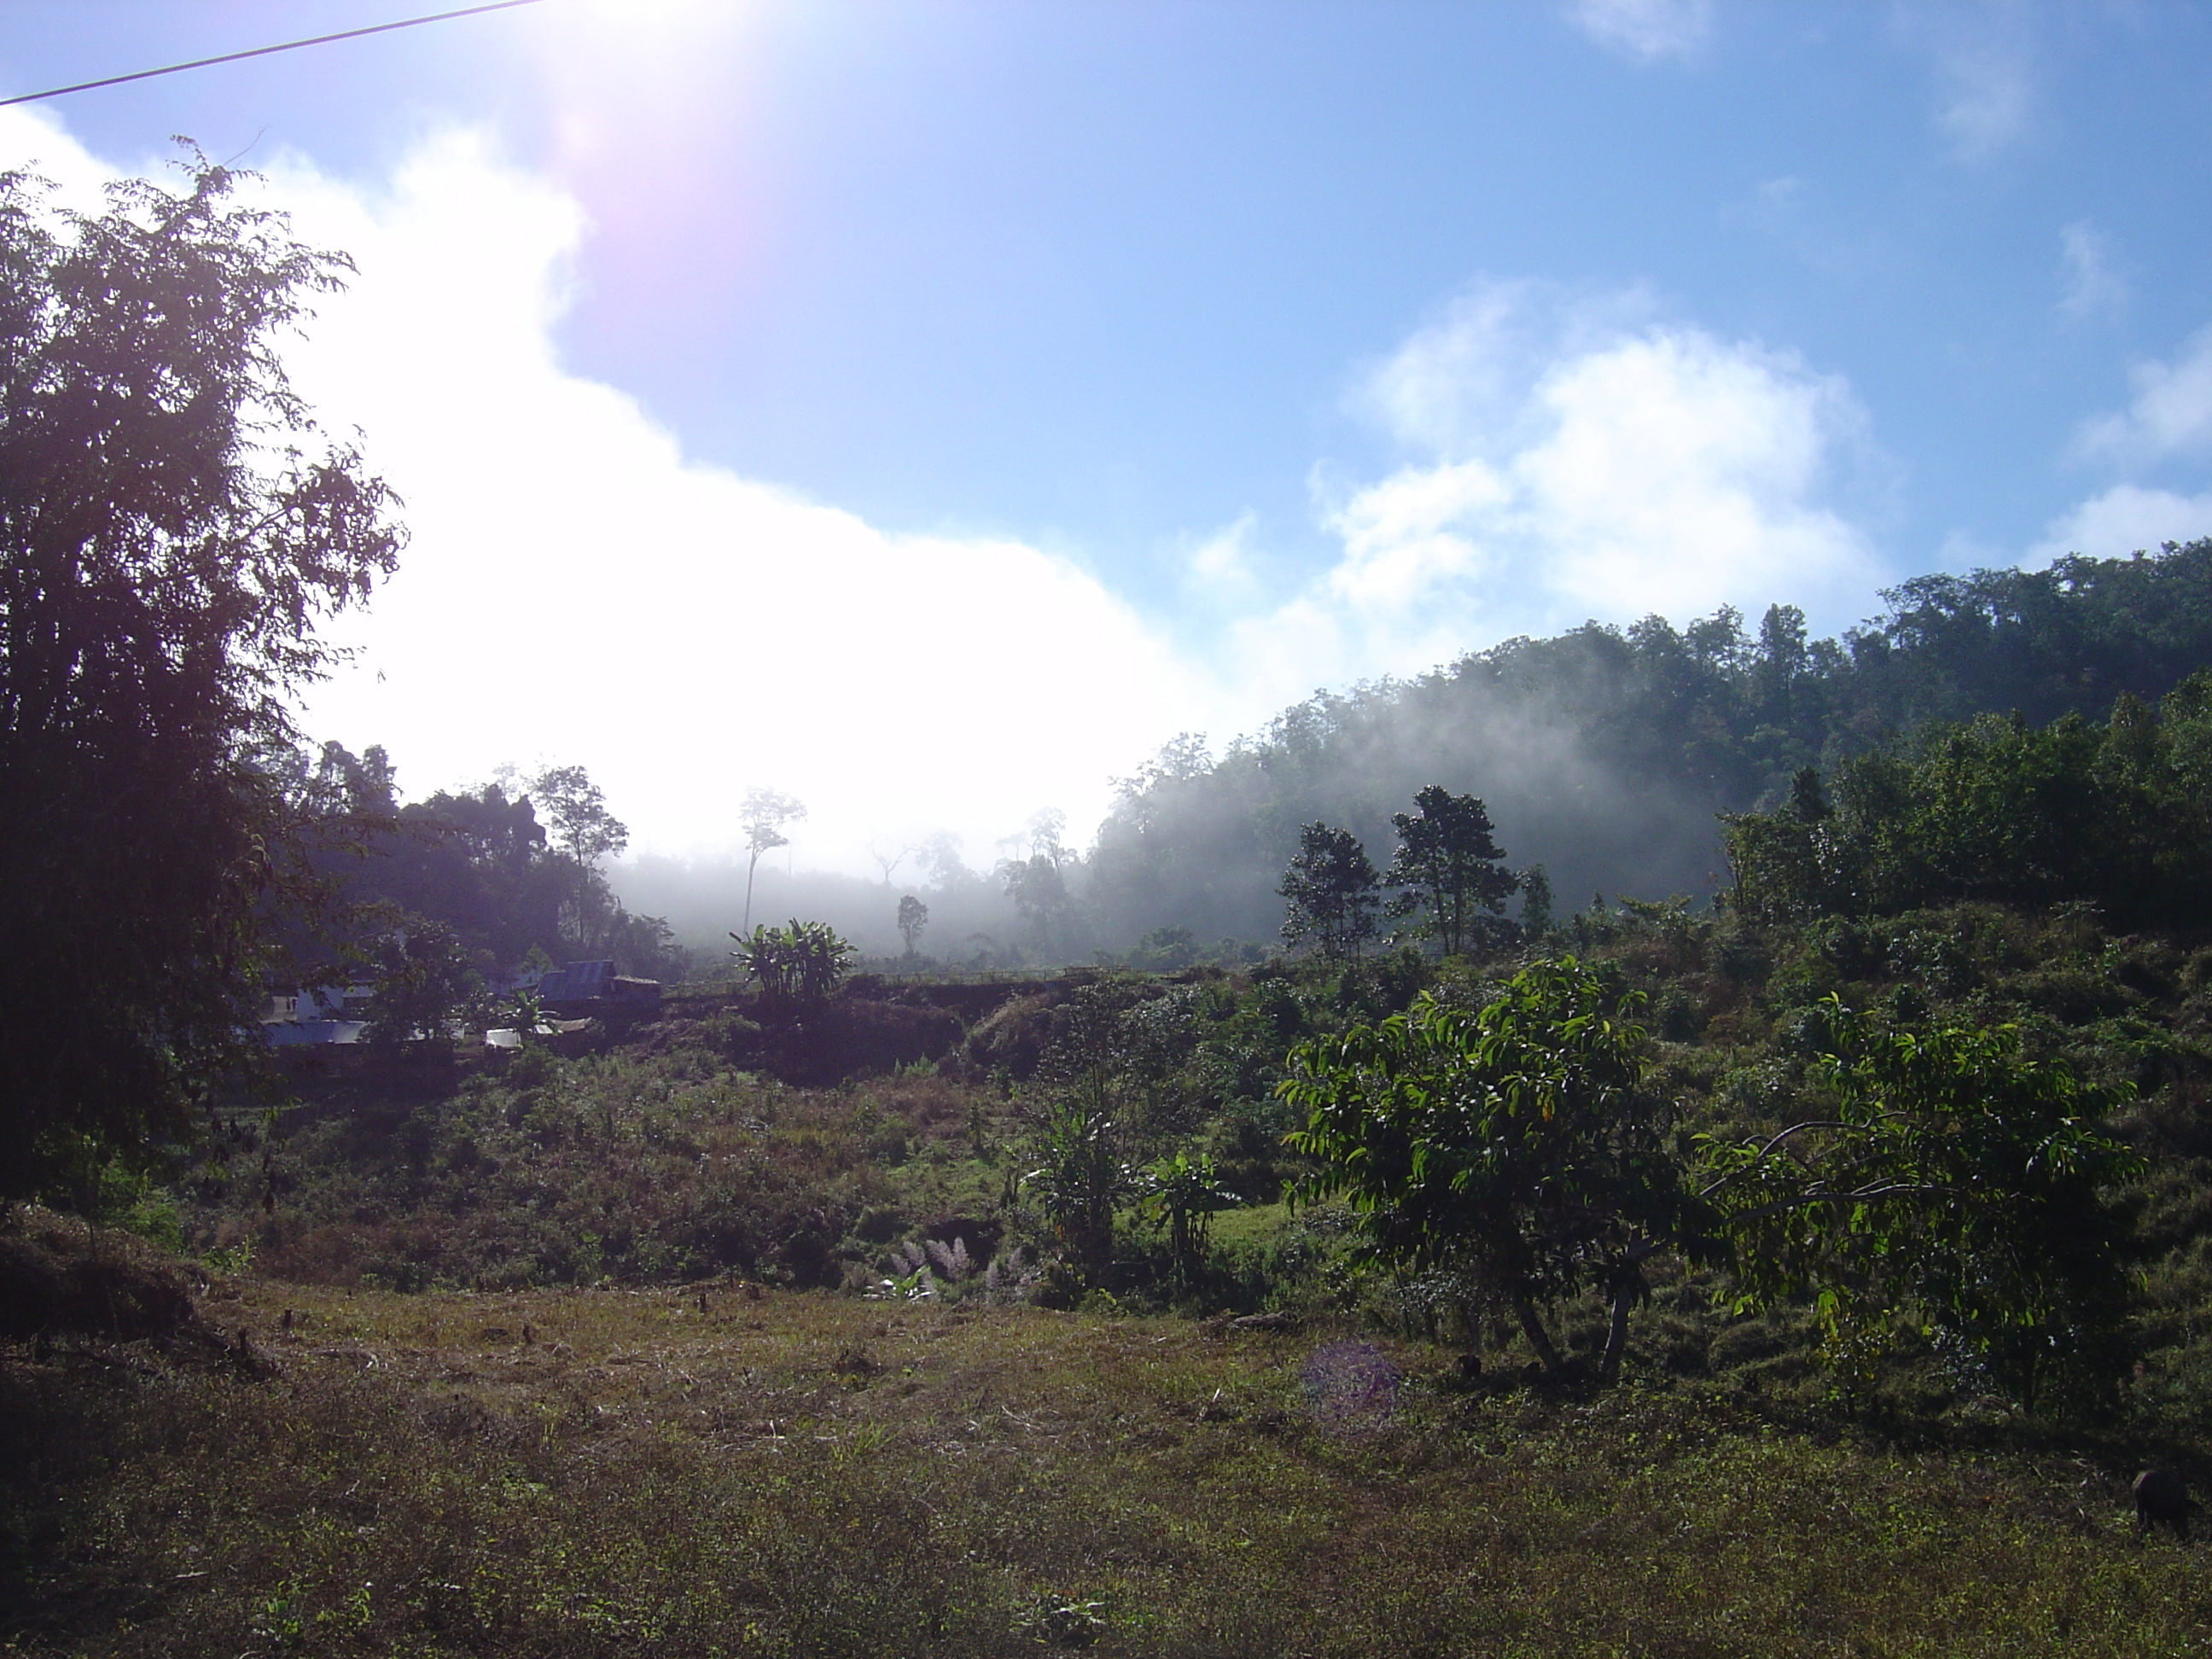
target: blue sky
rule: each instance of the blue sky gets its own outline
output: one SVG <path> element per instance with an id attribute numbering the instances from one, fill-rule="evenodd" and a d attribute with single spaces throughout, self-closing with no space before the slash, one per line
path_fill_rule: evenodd
<path id="1" fill-rule="evenodd" d="M 874 4 L 547 0 L 534 7 L 67 98 L 0 131 L 6 153 L 84 170 L 145 167 L 173 131 L 268 171 L 272 198 L 364 261 L 357 293 L 296 371 L 325 410 L 360 424 L 416 514 L 410 565 L 357 636 L 362 663 L 310 706 L 331 736 L 388 743 L 418 790 L 485 775 L 502 760 L 581 759 L 656 847 L 713 847 L 744 782 L 784 786 L 817 802 L 808 857 L 857 865 L 864 843 L 951 823 L 977 857 L 1038 805 L 1095 818 L 1110 778 L 1182 728 L 1224 740 L 1316 685 L 1419 669 L 1516 632 L 1792 599 L 1831 630 L 1875 610 L 1878 586 L 1904 575 L 2212 533 L 2212 10 L 2171 5 L 1630 3 Z M 395 2 L 15 0 L 0 32 L 0 81 L 22 90 L 433 9 Z M 612 714 L 488 731 L 451 713 L 577 674 L 696 717 L 650 739 Z"/>

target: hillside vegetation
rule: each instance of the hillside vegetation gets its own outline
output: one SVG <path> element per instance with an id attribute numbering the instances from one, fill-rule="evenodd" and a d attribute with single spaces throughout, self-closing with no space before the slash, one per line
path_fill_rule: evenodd
<path id="1" fill-rule="evenodd" d="M 2212 1614 L 2185 1505 L 2128 1516 L 2129 1476 L 2212 1491 L 2212 546 L 1908 584 L 1843 641 L 1811 641 L 1793 611 L 1513 641 L 1417 681 L 1316 697 L 1218 759 L 1186 736 L 1133 780 L 1087 852 L 1047 809 L 982 872 L 946 837 L 884 852 L 865 974 L 833 915 L 758 878 L 805 804 L 750 787 L 702 956 L 617 896 L 626 829 L 576 766 L 402 802 L 387 754 L 303 746 L 295 696 L 335 659 L 315 631 L 396 565 L 395 499 L 288 386 L 276 342 L 349 267 L 233 199 L 234 175 L 195 155 L 181 192 L 126 180 L 100 216 L 58 212 L 25 177 L 0 179 L 11 293 L 0 756 L 8 984 L 0 1224 L 0 1650 L 25 1655 L 1114 1652 L 1304 1654 L 2200 1651 Z M 535 971 L 574 955 L 645 972 L 656 986 Z"/>
<path id="2" fill-rule="evenodd" d="M 1024 1651 L 1059 1642 L 1127 1652 L 2190 1650 L 2210 1609 L 2196 1552 L 2136 1538 L 2124 1488 L 2135 1468 L 2170 1462 L 2210 1485 L 2212 947 L 2191 852 L 2206 827 L 2201 679 L 2152 708 L 2122 698 L 2104 723 L 1984 720 L 1796 778 L 1783 805 L 1727 825 L 1739 881 L 1722 908 L 1635 901 L 1478 931 L 1480 950 L 1439 961 L 1413 945 L 1171 974 L 853 982 L 821 1001 L 702 984 L 638 1024 L 550 1039 L 497 1062 L 435 1051 L 327 1063 L 276 1121 L 241 1107 L 176 1183 L 112 1194 L 112 1212 L 194 1255 L 217 1279 L 206 1314 L 244 1333 L 212 1366 L 87 1334 L 9 1351 L 23 1478 L 10 1487 L 13 1639 L 27 1651 L 172 1651 L 230 1641 L 334 1651 L 592 1651 L 645 1639 L 671 1652 Z M 1998 1168 L 1778 1238 L 1752 1209 L 1565 1234 L 1564 1276 L 1531 1282 L 1548 1358 L 1479 1252 L 1390 1248 L 1413 1188 L 1366 1208 L 1329 1170 L 1316 1097 L 1282 1085 L 1404 1023 L 1544 1002 L 1554 981 L 1609 1010 L 1648 1150 L 1698 1190 L 1793 1122 L 1850 1118 L 1854 1055 L 1956 1054 L 2027 1091 L 1989 1118 L 1998 1147 L 2050 1099 L 2100 1176 L 2070 1193 Z M 2065 1202 L 2079 1260 L 2002 1231 L 2010 1205 Z M 1830 1178 L 1826 1153 L 1797 1142 L 1768 1183 Z M 1601 1359 L 1625 1316 L 1617 1382 Z"/>

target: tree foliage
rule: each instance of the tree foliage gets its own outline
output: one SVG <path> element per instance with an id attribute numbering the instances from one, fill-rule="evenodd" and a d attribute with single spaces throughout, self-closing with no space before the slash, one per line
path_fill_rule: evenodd
<path id="1" fill-rule="evenodd" d="M 552 767 L 519 784 L 495 781 L 475 791 L 441 791 L 422 800 L 398 804 L 397 770 L 382 748 L 373 744 L 358 758 L 333 741 L 313 758 L 295 755 L 285 768 L 289 790 L 313 820 L 325 827 L 315 866 L 340 899 L 341 935 L 368 941 L 427 922 L 449 928 L 472 967 L 487 976 L 511 970 L 536 950 L 552 960 L 611 957 L 623 972 L 662 978 L 683 971 L 683 954 L 664 918 L 631 914 L 621 904 L 598 862 L 627 845 L 627 828 L 607 809 L 603 793 L 582 766 Z"/>
<path id="2" fill-rule="evenodd" d="M 246 1037 L 271 960 L 270 904 L 307 895 L 307 818 L 269 760 L 294 739 L 287 699 L 330 661 L 315 627 L 392 569 L 401 541 L 389 493 L 349 448 L 325 442 L 284 375 L 276 347 L 314 295 L 337 287 L 348 263 L 294 242 L 281 219 L 235 203 L 236 174 L 202 161 L 175 193 L 143 179 L 112 185 L 106 212 L 85 216 L 51 208 L 42 186 L 21 174 L 0 175 L 0 1062 L 10 1094 L 0 1129 L 0 1186 L 20 1194 L 77 1179 L 113 1156 L 134 1159 L 183 1128 L 194 1092 L 252 1055 Z"/>
<path id="3" fill-rule="evenodd" d="M 1405 890 L 1390 906 L 1394 914 L 1407 915 L 1425 908 L 1426 928 L 1446 957 L 1459 955 L 1484 923 L 1503 915 L 1505 900 L 1520 886 L 1520 877 L 1505 868 L 1486 805 L 1473 795 L 1453 795 L 1441 785 L 1432 783 L 1418 792 L 1416 814 L 1395 813 L 1391 818 L 1401 844 L 1382 880 Z"/>
<path id="4" fill-rule="evenodd" d="M 629 844 L 629 830 L 607 807 L 604 792 L 580 765 L 544 768 L 527 782 L 528 796 L 545 808 L 554 839 L 563 852 L 582 867 L 595 868 L 603 859 L 619 856 Z"/>
<path id="5" fill-rule="evenodd" d="M 1464 789 L 1478 778 L 1506 844 L 1539 848 L 1559 893 L 1701 891 L 1720 866 L 1712 814 L 1771 810 L 1803 767 L 1824 769 L 1927 725 L 2016 710 L 2033 726 L 2075 712 L 2094 725 L 2108 720 L 2121 693 L 2152 703 L 2212 659 L 2212 539 L 2129 559 L 2064 558 L 2039 571 L 2008 569 L 1920 578 L 1887 592 L 1884 613 L 1835 639 L 1810 639 L 1801 611 L 1774 605 L 1754 626 L 1731 609 L 1678 624 L 1656 616 L 1624 628 L 1592 623 L 1551 638 L 1511 640 L 1419 678 L 1315 695 L 1215 757 L 1197 738 L 1181 738 L 1121 786 L 1092 853 L 1091 904 L 1117 936 L 1131 939 L 1158 926 L 1188 926 L 1201 937 L 1258 936 L 1273 926 L 1275 886 L 1305 824 L 1319 818 L 1380 846 L 1392 808 L 1431 781 Z"/>
<path id="6" fill-rule="evenodd" d="M 1048 957 L 1056 951 L 1065 957 L 1070 945 L 1069 928 L 1074 912 L 1074 902 L 1059 857 L 1042 849 L 1024 859 L 1003 860 L 996 869 L 1006 896 L 1012 901 L 1039 951 Z"/>
<path id="7" fill-rule="evenodd" d="M 370 942 L 364 951 L 373 995 L 365 1039 L 373 1048 L 388 1052 L 451 1049 L 453 1024 L 483 1003 L 483 981 L 470 964 L 452 930 L 441 923 L 410 917 L 408 924 Z"/>
<path id="8" fill-rule="evenodd" d="M 1136 1176 L 1127 1158 L 1140 1089 L 1148 1071 L 1146 1036 L 1120 988 L 1105 985 L 1085 987 L 1054 1013 L 1051 1038 L 1040 1056 L 1036 1076 L 1046 1089 L 1046 1110 L 1036 1135 L 1033 1169 L 1023 1177 L 1023 1187 L 1037 1200 L 1066 1260 L 1083 1283 L 1096 1284 L 1112 1260 L 1115 1207 L 1133 1188 Z"/>
<path id="9" fill-rule="evenodd" d="M 1277 891 L 1288 903 L 1281 933 L 1292 944 L 1311 939 L 1325 958 L 1340 961 L 1358 956 L 1361 947 L 1374 936 L 1379 896 L 1377 875 L 1362 845 L 1351 832 L 1316 821 L 1302 829 L 1298 850 L 1285 872 Z"/>
<path id="10" fill-rule="evenodd" d="M 784 927 L 757 927 L 749 936 L 730 935 L 738 942 L 738 949 L 732 953 L 772 1003 L 801 1006 L 825 1001 L 842 984 L 854 948 L 827 924 L 793 919 Z"/>
<path id="11" fill-rule="evenodd" d="M 911 959 L 916 953 L 919 939 L 926 927 L 929 918 L 928 907 L 914 894 L 902 896 L 896 911 L 896 925 L 904 944 L 906 956 Z"/>
<path id="12" fill-rule="evenodd" d="M 1186 1280 L 1204 1253 L 1213 1215 L 1243 1202 L 1239 1195 L 1220 1180 L 1213 1157 L 1208 1152 L 1180 1147 L 1146 1164 L 1137 1176 L 1139 1212 L 1166 1231 L 1173 1268 L 1178 1281 Z"/>
<path id="13" fill-rule="evenodd" d="M 1709 1146 L 1715 1175 L 1705 1194 L 1732 1248 L 1735 1274 L 1750 1301 L 1813 1294 L 1824 1326 L 1829 1358 L 1849 1375 L 1864 1370 L 1901 1325 L 1933 1344 L 1955 1372 L 2034 1409 L 2054 1396 L 2075 1405 L 2104 1401 L 2131 1358 L 2124 1333 L 2126 1218 L 2104 1194 L 2141 1172 L 2141 1161 L 2100 1126 L 2125 1091 L 2081 1087 L 2065 1066 L 2024 1056 L 2014 1028 L 1882 1030 L 1832 997 L 1821 1007 L 1826 1048 L 1815 1074 L 1833 1101 L 1832 1115 L 1799 1122 L 1760 1140 Z"/>
<path id="14" fill-rule="evenodd" d="M 1112 1258 L 1115 1207 L 1133 1185 L 1133 1175 L 1122 1152 L 1123 1128 L 1105 1101 L 1078 1094 L 1058 1097 L 1048 1104 L 1036 1138 L 1035 1166 L 1023 1176 L 1022 1185 L 1037 1201 L 1067 1259 L 1085 1282 L 1095 1282 Z"/>
<path id="15" fill-rule="evenodd" d="M 1984 899 L 2037 905 L 2087 898 L 2122 921 L 2199 924 L 2212 918 L 2212 672 L 2200 672 L 2172 691 L 2155 711 L 2123 693 L 2100 726 L 2069 714 L 2040 728 L 2015 715 L 1927 727 L 1911 741 L 1882 748 L 1838 766 L 1825 781 L 1809 768 L 1796 775 L 1788 803 L 1771 813 L 1730 816 L 1725 832 L 1736 906 L 1747 915 L 1772 920 L 1884 915 L 1952 899 Z"/>
<path id="16" fill-rule="evenodd" d="M 1636 1001 L 1571 957 L 1529 963 L 1484 1008 L 1468 1012 L 1422 995 L 1407 1012 L 1293 1048 L 1281 1096 L 1307 1116 L 1290 1144 L 1319 1163 L 1297 1194 L 1304 1203 L 1340 1197 L 1351 1204 L 1368 1250 L 1401 1270 L 1454 1272 L 1512 1313 L 1548 1372 L 1562 1370 L 1562 1358 L 1543 1321 L 1544 1308 L 1593 1284 L 1607 1290 L 1616 1313 L 1602 1367 L 1608 1380 L 1617 1371 L 1630 1310 L 1644 1290 L 1640 1264 L 1658 1247 L 1678 1241 L 1705 1250 L 1696 1205 L 1668 1138 L 1673 1108 L 1645 1086 L 1644 1032 L 1627 1018 Z"/>
<path id="17" fill-rule="evenodd" d="M 744 830 L 748 855 L 746 891 L 743 924 L 749 933 L 752 929 L 750 916 L 755 873 L 761 857 L 769 850 L 789 844 L 789 837 L 782 833 L 783 825 L 805 817 L 807 809 L 798 799 L 769 788 L 754 786 L 747 790 L 740 810 L 739 821 Z"/>

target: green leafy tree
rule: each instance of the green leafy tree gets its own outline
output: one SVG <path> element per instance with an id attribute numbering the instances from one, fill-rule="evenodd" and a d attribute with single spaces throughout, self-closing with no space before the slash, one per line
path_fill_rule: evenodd
<path id="1" fill-rule="evenodd" d="M 1834 1110 L 1756 1141 L 1708 1144 L 1715 1173 L 1705 1197 L 1716 1208 L 1748 1301 L 1814 1296 L 1831 1362 L 1862 1381 L 1899 1326 L 1919 1334 L 1961 1375 L 2033 1409 L 2053 1400 L 2074 1405 L 2106 1402 L 2132 1358 L 2125 1335 L 2127 1218 L 2105 1194 L 2142 1173 L 2142 1160 L 2102 1129 L 2102 1118 L 2126 1091 L 2083 1087 L 2063 1065 L 2027 1058 L 2014 1028 L 1881 1030 L 1832 997 L 1820 1006 L 1828 1049 L 1816 1068 Z"/>
<path id="2" fill-rule="evenodd" d="M 1150 931 L 1142 938 L 1130 957 L 1131 965 L 1151 971 L 1177 972 L 1190 966 L 1199 957 L 1199 945 L 1190 928 L 1164 926 Z"/>
<path id="3" fill-rule="evenodd" d="M 561 892 L 557 917 L 563 942 L 583 954 L 613 954 L 617 933 L 627 933 L 631 925 L 599 866 L 604 860 L 619 855 L 629 842 L 628 827 L 608 810 L 603 792 L 582 766 L 545 768 L 526 781 L 527 798 L 544 811 Z M 632 954 L 633 939 L 624 939 L 624 955 Z"/>
<path id="4" fill-rule="evenodd" d="M 1112 1260 L 1115 1207 L 1133 1185 L 1133 1176 L 1122 1152 L 1121 1125 L 1109 1109 L 1095 1098 L 1072 1097 L 1054 1101 L 1048 1107 L 1037 1133 L 1033 1168 L 1022 1177 L 1022 1188 L 1036 1198 L 1066 1256 L 1085 1283 L 1095 1284 Z"/>
<path id="5" fill-rule="evenodd" d="M 915 896 L 908 894 L 901 897 L 896 914 L 896 926 L 904 943 L 906 955 L 909 959 L 915 956 L 919 939 L 927 926 L 929 916 L 928 907 Z"/>
<path id="6" fill-rule="evenodd" d="M 929 872 L 931 884 L 941 893 L 953 891 L 963 884 L 976 882 L 981 878 L 968 868 L 961 857 L 961 837 L 949 831 L 937 830 L 926 836 L 915 853 L 920 866 Z"/>
<path id="7" fill-rule="evenodd" d="M 1059 861 L 1042 850 L 1024 860 L 1007 860 L 997 870 L 1006 895 L 1013 901 L 1018 913 L 1029 926 L 1036 949 L 1048 957 L 1053 955 L 1056 943 L 1065 951 L 1067 925 L 1073 913 L 1073 900 Z"/>
<path id="8" fill-rule="evenodd" d="M 1553 894 L 1551 882 L 1543 864 L 1532 865 L 1518 875 L 1522 897 L 1521 924 L 1523 938 L 1533 943 L 1540 942 L 1549 933 L 1553 925 Z"/>
<path id="9" fill-rule="evenodd" d="M 1323 957 L 1334 962 L 1357 957 L 1362 946 L 1374 936 L 1379 897 L 1377 875 L 1362 845 L 1350 831 L 1315 821 L 1302 827 L 1299 848 L 1285 871 L 1277 891 L 1288 902 L 1282 935 L 1292 944 L 1311 939 Z"/>
<path id="10" fill-rule="evenodd" d="M 785 824 L 806 817 L 806 807 L 795 798 L 771 789 L 754 786 L 746 792 L 740 811 L 740 823 L 744 829 L 748 853 L 747 883 L 743 925 L 748 935 L 753 931 L 750 918 L 755 875 L 760 858 L 768 851 L 789 844 L 789 838 L 781 832 Z"/>
<path id="11" fill-rule="evenodd" d="M 1068 1263 L 1085 1283 L 1097 1284 L 1113 1258 L 1115 1209 L 1135 1182 L 1127 1151 L 1141 1066 L 1122 992 L 1109 985 L 1086 987 L 1054 1012 L 1052 1035 L 1039 1059 L 1036 1075 L 1048 1105 L 1036 1139 L 1033 1169 L 1023 1178 L 1023 1187 L 1038 1200 Z"/>
<path id="12" fill-rule="evenodd" d="M 1049 806 L 1032 814 L 1024 829 L 1029 849 L 1027 857 L 1002 859 L 995 872 L 1003 889 L 1030 929 L 1034 945 L 1042 957 L 1067 959 L 1074 951 L 1078 906 L 1066 874 L 1075 858 L 1063 841 L 1066 814 Z M 1022 836 L 1008 838 L 1018 846 Z"/>
<path id="13" fill-rule="evenodd" d="M 526 1048 L 539 1036 L 539 1027 L 550 1021 L 541 1000 L 534 989 L 520 989 L 512 994 L 504 1005 L 495 1009 L 495 1016 L 517 1032 Z"/>
<path id="14" fill-rule="evenodd" d="M 366 953 L 373 997 L 365 1038 L 371 1047 L 386 1052 L 451 1050 L 453 1024 L 475 1013 L 484 994 L 482 979 L 468 962 L 451 927 L 412 916 L 371 945 Z"/>
<path id="15" fill-rule="evenodd" d="M 528 781 L 527 792 L 544 811 L 556 844 L 580 866 L 594 869 L 603 860 L 619 856 L 629 843 L 628 827 L 608 810 L 603 789 L 591 780 L 585 768 L 573 765 L 544 769 Z"/>
<path id="16" fill-rule="evenodd" d="M 193 1099 L 215 1077 L 252 1065 L 264 976 L 290 972 L 272 959 L 271 914 L 317 889 L 304 852 L 315 817 L 287 788 L 283 759 L 296 744 L 289 701 L 331 658 L 315 630 L 325 617 L 362 600 L 402 545 L 389 493 L 348 447 L 327 445 L 284 374 L 276 348 L 315 295 L 337 287 L 349 262 L 293 241 L 282 218 L 234 204 L 236 174 L 202 160 L 179 192 L 139 179 L 112 185 L 105 213 L 55 210 L 40 184 L 19 173 L 0 175 L 0 1066 L 9 1096 L 0 1121 L 0 1191 L 78 1190 L 112 1159 L 145 1162 L 161 1142 L 186 1133 Z"/>
<path id="17" fill-rule="evenodd" d="M 1787 921 L 1822 915 L 1876 915 L 1965 898 L 2039 906 L 2086 898 L 2124 922 L 2191 925 L 2212 918 L 2212 800 L 2199 758 L 2211 726 L 2212 675 L 2199 673 L 2172 690 L 2156 711 L 2123 691 L 2101 726 L 2069 714 L 2039 729 L 2016 717 L 1984 716 L 1964 725 L 1926 726 L 1910 740 L 1844 762 L 1825 780 L 1808 768 L 1795 775 L 1789 800 L 1775 811 L 1724 818 L 1735 908 L 1753 918 Z"/>
<path id="18" fill-rule="evenodd" d="M 1520 877 L 1504 867 L 1486 805 L 1473 795 L 1455 795 L 1433 783 L 1416 793 L 1417 814 L 1396 813 L 1391 817 L 1401 843 L 1382 880 L 1403 890 L 1390 902 L 1390 914 L 1402 915 L 1426 909 L 1425 930 L 1437 939 L 1443 956 L 1459 956 L 1472 941 L 1482 923 L 1503 915 L 1505 901 L 1520 885 Z"/>
<path id="19" fill-rule="evenodd" d="M 1407 1013 L 1293 1048 L 1280 1096 L 1308 1115 L 1288 1142 L 1319 1165 L 1295 1190 L 1297 1202 L 1345 1199 L 1370 1255 L 1404 1272 L 1452 1273 L 1511 1313 L 1548 1374 L 1563 1370 L 1561 1355 L 1544 1322 L 1545 1308 L 1594 1284 L 1607 1291 L 1613 1311 L 1601 1369 L 1607 1382 L 1617 1376 L 1632 1310 L 1646 1291 L 1642 1264 L 1658 1249 L 1680 1243 L 1701 1258 L 1712 1253 L 1670 1138 L 1672 1106 L 1645 1086 L 1644 1031 L 1626 1018 L 1639 997 L 1614 990 L 1574 957 L 1531 963 L 1476 1012 L 1443 1006 L 1425 994 Z"/>

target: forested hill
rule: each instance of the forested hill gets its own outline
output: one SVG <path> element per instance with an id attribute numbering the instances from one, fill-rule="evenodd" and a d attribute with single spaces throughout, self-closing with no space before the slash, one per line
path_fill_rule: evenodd
<path id="1" fill-rule="evenodd" d="M 2212 659 L 2212 539 L 2118 560 L 2068 556 L 2045 568 L 1920 577 L 1884 593 L 1885 611 L 1839 639 L 1808 640 L 1802 611 L 1773 605 L 1752 635 L 1732 608 L 1680 629 L 1655 616 L 1625 630 L 1593 623 L 1551 640 L 1516 639 L 1417 679 L 1317 694 L 1213 759 L 1197 738 L 1179 738 L 1126 784 L 1089 860 L 1090 899 L 1104 932 L 1132 939 L 1158 927 L 1265 939 L 1275 932 L 1283 908 L 1274 890 L 1304 822 L 1321 819 L 1352 829 L 1382 862 L 1395 843 L 1389 818 L 1431 782 L 1485 799 L 1514 865 L 1542 864 L 1567 905 L 1594 891 L 1649 897 L 1708 892 L 1723 871 L 1715 814 L 1763 808 L 1784 798 L 1798 768 L 1831 766 L 1927 722 L 2015 711 L 2039 725 L 2069 712 L 2102 720 L 2123 690 L 2149 702 Z"/>

